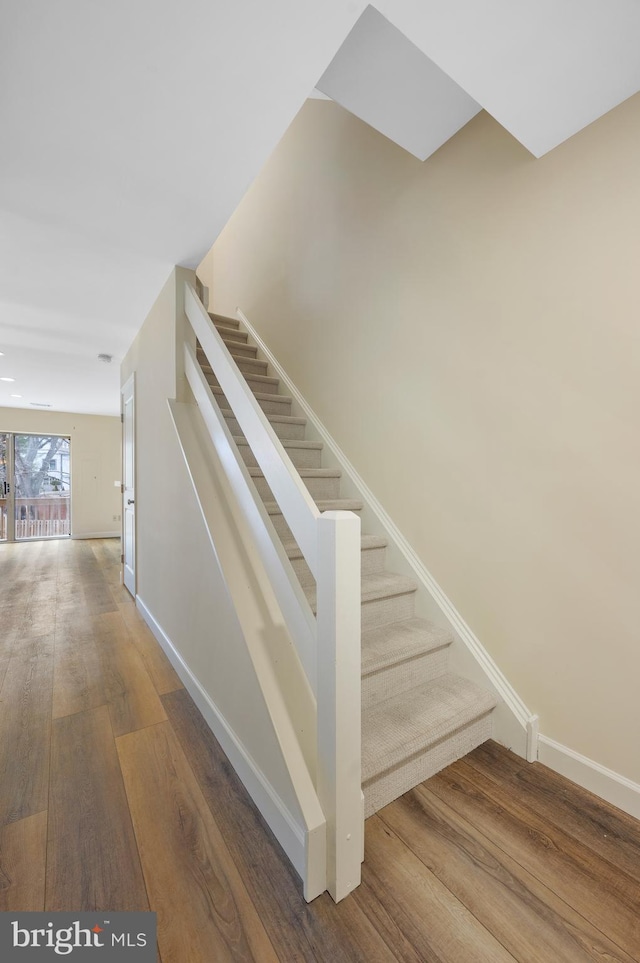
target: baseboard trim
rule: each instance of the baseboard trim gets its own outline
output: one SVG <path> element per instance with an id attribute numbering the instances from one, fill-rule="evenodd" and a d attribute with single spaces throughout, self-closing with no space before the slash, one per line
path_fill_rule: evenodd
<path id="1" fill-rule="evenodd" d="M 181 655 L 142 599 L 137 594 L 136 605 L 154 636 L 167 656 L 194 702 L 212 731 L 252 799 L 302 879 L 306 879 L 306 830 L 297 823 L 289 810 L 217 707 L 197 679 Z"/>
<path id="2" fill-rule="evenodd" d="M 116 531 L 96 532 L 77 534 L 72 534 L 71 539 L 75 540 L 105 538 L 121 538 L 121 530 Z"/>
<path id="3" fill-rule="evenodd" d="M 312 424 L 325 445 L 329 448 L 390 538 L 394 542 L 419 581 L 432 598 L 459 638 L 473 657 L 516 725 L 519 733 L 517 744 L 510 738 L 506 740 L 511 748 L 527 758 L 535 759 L 537 747 L 537 716 L 530 711 L 492 658 L 419 557 L 337 443 L 302 395 L 240 308 L 235 312 L 259 348 L 305 416 Z"/>
<path id="4" fill-rule="evenodd" d="M 532 715 L 527 723 L 526 730 L 526 758 L 528 762 L 534 762 L 538 759 L 539 737 L 539 719 L 538 715 Z"/>
<path id="5" fill-rule="evenodd" d="M 640 785 L 561 744 L 541 734 L 538 739 L 538 761 L 634 817 L 640 820 Z"/>

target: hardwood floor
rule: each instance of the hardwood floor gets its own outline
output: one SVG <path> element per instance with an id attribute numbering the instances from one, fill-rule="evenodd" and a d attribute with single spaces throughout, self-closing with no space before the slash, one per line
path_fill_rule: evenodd
<path id="1" fill-rule="evenodd" d="M 404 963 L 568 963 L 640 960 L 640 824 L 540 765 L 530 765 L 491 742 L 368 819 L 362 886 L 337 906 L 325 895 L 306 905 L 298 879 L 119 580 L 119 543 L 115 540 L 39 542 L 0 546 L 0 911 L 154 909 L 158 914 L 159 959 L 164 963 L 400 961 Z"/>

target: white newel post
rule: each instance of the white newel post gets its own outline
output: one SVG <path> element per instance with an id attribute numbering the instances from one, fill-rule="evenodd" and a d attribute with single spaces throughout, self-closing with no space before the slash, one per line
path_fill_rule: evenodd
<path id="1" fill-rule="evenodd" d="M 317 773 L 317 791 L 327 823 L 327 888 L 335 901 L 342 899 L 359 884 L 362 854 L 363 821 L 361 801 L 361 653 L 360 518 L 350 512 L 332 511 L 323 513 L 318 520 L 317 637 L 318 652 L 317 699 L 318 764 Z"/>

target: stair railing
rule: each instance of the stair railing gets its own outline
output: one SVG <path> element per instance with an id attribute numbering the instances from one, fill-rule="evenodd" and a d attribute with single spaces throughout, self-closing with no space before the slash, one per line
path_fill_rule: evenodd
<path id="1" fill-rule="evenodd" d="M 320 512 L 189 281 L 185 283 L 185 314 L 245 438 L 317 583 L 317 607 L 315 619 L 287 556 L 241 458 L 187 336 L 184 346 L 185 374 L 220 459 L 248 525 L 310 685 L 316 697 L 317 719 L 316 791 L 326 820 L 326 887 L 337 902 L 359 884 L 364 833 L 361 784 L 360 645 L 360 519 L 351 512 L 336 511 Z"/>

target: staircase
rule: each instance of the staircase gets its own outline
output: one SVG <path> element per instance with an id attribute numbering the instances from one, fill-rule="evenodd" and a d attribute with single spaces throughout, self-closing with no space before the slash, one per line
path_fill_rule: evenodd
<path id="1" fill-rule="evenodd" d="M 417 584 L 413 579 L 385 570 L 386 539 L 364 533 L 361 538 L 362 604 L 362 781 L 367 817 L 491 737 L 492 729 L 491 713 L 496 704 L 495 696 L 448 670 L 448 648 L 452 641 L 450 633 L 413 614 Z M 291 415 L 292 399 L 279 393 L 279 379 L 269 376 L 267 362 L 257 358 L 257 349 L 235 319 L 209 315 L 321 512 L 335 510 L 362 511 L 362 501 L 340 498 L 340 470 L 322 468 L 322 443 L 305 440 L 306 419 Z M 316 584 L 222 392 L 199 345 L 196 356 L 314 613 Z"/>

